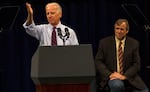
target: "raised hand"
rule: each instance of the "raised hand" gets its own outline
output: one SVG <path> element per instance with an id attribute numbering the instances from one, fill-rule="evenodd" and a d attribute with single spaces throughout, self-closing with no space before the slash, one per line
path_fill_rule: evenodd
<path id="1" fill-rule="evenodd" d="M 26 3 L 26 7 L 28 14 L 27 21 L 26 25 L 30 25 L 33 21 L 33 10 L 30 3 Z"/>
<path id="2" fill-rule="evenodd" d="M 33 10 L 30 3 L 26 3 L 26 6 L 28 14 L 33 15 Z"/>

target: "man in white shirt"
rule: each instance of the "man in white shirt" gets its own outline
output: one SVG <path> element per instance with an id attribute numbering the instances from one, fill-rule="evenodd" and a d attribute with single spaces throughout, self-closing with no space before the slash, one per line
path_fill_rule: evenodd
<path id="1" fill-rule="evenodd" d="M 62 14 L 62 8 L 58 3 L 54 2 L 50 3 L 48 3 L 45 7 L 46 15 L 48 22 L 48 24 L 45 24 L 35 25 L 33 18 L 33 10 L 31 6 L 31 4 L 27 3 L 26 2 L 26 6 L 28 14 L 26 22 L 23 25 L 23 26 L 28 34 L 34 37 L 40 41 L 40 46 L 51 46 L 52 44 L 51 39 L 53 28 L 54 26 L 56 29 L 56 38 L 57 42 L 56 42 L 58 46 L 65 45 L 79 45 L 78 40 L 76 34 L 73 29 L 69 28 L 69 27 L 62 24 L 61 23 L 60 18 L 61 20 Z"/>

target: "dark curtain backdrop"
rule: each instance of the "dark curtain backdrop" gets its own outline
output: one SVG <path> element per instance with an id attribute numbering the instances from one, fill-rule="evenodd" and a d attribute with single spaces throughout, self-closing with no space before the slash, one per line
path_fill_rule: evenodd
<path id="1" fill-rule="evenodd" d="M 146 51 L 147 51 L 146 44 L 147 46 L 146 39 L 146 32 L 141 27 L 141 25 L 135 25 L 134 23 L 128 15 L 124 10 L 121 5 L 125 3 L 136 3 L 142 10 L 146 16 L 147 17 L 149 16 L 146 9 L 147 9 L 148 5 L 146 1 L 139 1 L 127 2 L 127 0 L 58 0 L 54 0 L 61 4 L 63 8 L 63 12 L 62 23 L 67 25 L 69 26 L 75 30 L 79 40 L 80 45 L 81 44 L 92 44 L 93 48 L 93 56 L 95 57 L 96 51 L 97 53 L 98 41 L 101 39 L 106 36 L 113 34 L 113 25 L 116 19 L 121 18 L 127 18 L 129 21 L 130 26 L 130 30 L 129 35 L 135 38 L 140 41 L 141 46 L 140 51 L 142 63 L 142 67 L 144 67 L 149 63 L 146 58 L 147 58 Z M 20 8 L 16 21 L 14 25 L 13 30 L 5 30 L 1 35 L 2 42 L 1 49 L 2 53 L 0 62 L 4 63 L 2 64 L 4 68 L 3 77 L 4 80 L 2 80 L 5 84 L 2 88 L 6 88 L 6 92 L 35 92 L 34 84 L 33 83 L 30 77 L 31 61 L 32 56 L 34 53 L 39 43 L 36 39 L 32 37 L 27 34 L 22 26 L 26 19 L 27 15 L 26 9 L 25 6 L 25 1 L 23 1 L 18 4 Z M 31 0 L 27 2 L 31 2 L 34 12 L 34 19 L 36 24 L 47 23 L 45 15 L 45 4 L 51 0 Z M 142 73 L 142 78 L 146 80 L 147 76 L 145 73 Z M 10 17 L 11 15 L 11 10 L 10 12 Z M 133 0 L 128 0 L 131 1 Z M 6 4 L 5 2 L 4 5 Z"/>

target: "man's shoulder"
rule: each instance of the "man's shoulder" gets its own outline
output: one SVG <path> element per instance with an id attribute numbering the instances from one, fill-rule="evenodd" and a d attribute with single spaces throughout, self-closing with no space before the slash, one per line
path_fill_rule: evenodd
<path id="1" fill-rule="evenodd" d="M 99 40 L 99 44 L 101 44 L 102 46 L 102 44 L 106 46 L 109 45 L 113 44 L 114 42 L 115 37 L 113 36 L 108 36 L 106 37 L 105 37 Z"/>
<path id="2" fill-rule="evenodd" d="M 126 39 L 132 42 L 138 43 L 139 41 L 136 39 L 132 37 L 127 36 Z"/>
<path id="3" fill-rule="evenodd" d="M 114 39 L 114 36 L 107 36 L 105 37 L 99 40 L 102 41 L 109 41 Z"/>
<path id="4" fill-rule="evenodd" d="M 36 26 L 45 27 L 52 27 L 52 25 L 50 24 L 45 24 L 47 23 L 43 24 L 36 24 Z"/>
<path id="5" fill-rule="evenodd" d="M 68 29 L 70 32 L 70 30 L 73 31 L 73 29 L 69 26 L 65 24 L 60 23 L 58 26 L 63 29 Z"/>

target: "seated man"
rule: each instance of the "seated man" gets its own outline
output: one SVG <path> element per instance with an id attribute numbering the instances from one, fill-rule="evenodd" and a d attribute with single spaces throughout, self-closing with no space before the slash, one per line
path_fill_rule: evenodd
<path id="1" fill-rule="evenodd" d="M 99 83 L 101 87 L 105 87 L 107 85 L 110 91 L 111 92 L 124 92 L 126 85 L 130 86 L 133 90 L 133 92 L 149 92 L 148 88 L 147 87 L 138 74 L 138 73 L 140 69 L 140 62 L 139 49 L 139 45 L 138 41 L 126 35 L 129 31 L 129 25 L 127 20 L 125 19 L 119 19 L 115 22 L 114 27 L 114 31 L 115 35 L 113 36 L 107 37 L 101 40 L 99 46 L 97 54 L 95 59 L 97 70 L 98 68 L 98 72 L 100 75 L 100 83 Z"/>

